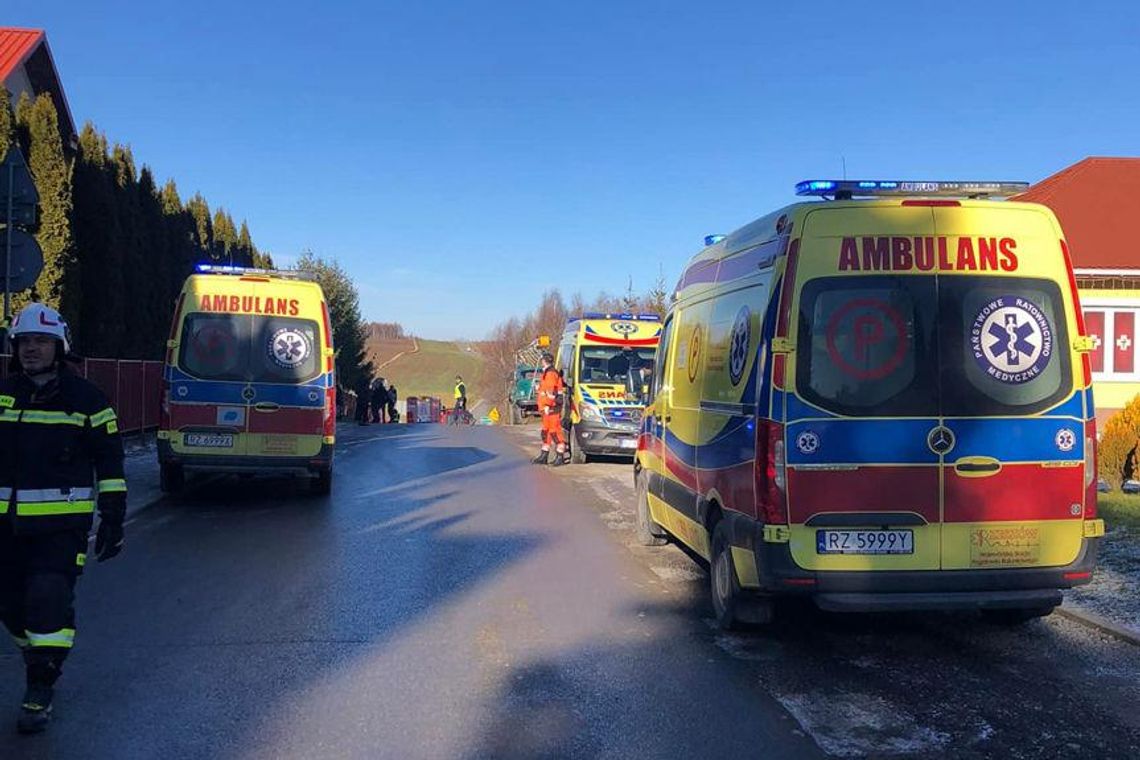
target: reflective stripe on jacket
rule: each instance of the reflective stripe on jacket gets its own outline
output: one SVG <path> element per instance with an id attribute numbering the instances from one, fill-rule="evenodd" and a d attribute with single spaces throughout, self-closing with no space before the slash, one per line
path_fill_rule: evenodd
<path id="1" fill-rule="evenodd" d="M 40 389 L 22 374 L 0 380 L 0 519 L 9 520 L 17 533 L 40 533 L 61 530 L 89 530 L 97 507 L 104 519 L 121 520 L 125 512 L 127 488 L 123 470 L 123 455 L 116 415 L 103 394 L 92 383 L 63 371 L 57 380 Z"/>

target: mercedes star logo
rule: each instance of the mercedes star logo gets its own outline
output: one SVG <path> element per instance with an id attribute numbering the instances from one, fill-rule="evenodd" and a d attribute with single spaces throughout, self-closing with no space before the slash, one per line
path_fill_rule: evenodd
<path id="1" fill-rule="evenodd" d="M 953 433 L 947 428 L 943 426 L 938 426 L 931 430 L 928 436 L 928 445 L 931 450 L 939 455 L 943 455 L 949 452 L 955 446 L 955 438 Z"/>

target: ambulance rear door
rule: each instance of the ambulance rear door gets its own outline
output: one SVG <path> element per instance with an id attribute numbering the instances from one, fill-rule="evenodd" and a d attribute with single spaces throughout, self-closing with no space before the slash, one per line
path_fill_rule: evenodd
<path id="1" fill-rule="evenodd" d="M 936 234 L 961 252 L 955 262 L 969 264 L 972 251 L 977 265 L 939 273 L 940 347 L 942 413 L 948 448 L 944 453 L 943 569 L 990 569 L 1066 565 L 1077 559 L 1083 536 L 1085 429 L 1084 391 L 1074 382 L 1081 365 L 1072 343 L 1076 332 L 1075 312 L 1057 229 L 1046 212 L 1017 206 L 973 205 L 963 202 L 963 207 L 934 208 Z M 998 267 L 991 267 L 996 249 Z"/>
<path id="2" fill-rule="evenodd" d="M 320 303 L 297 295 L 310 295 L 307 287 L 273 282 L 251 282 L 255 303 L 264 309 L 270 301 L 290 305 L 284 313 L 262 313 L 250 315 L 248 357 L 246 372 L 247 385 L 244 390 L 248 403 L 248 423 L 246 429 L 246 452 L 253 456 L 276 457 L 312 457 L 321 452 L 326 399 L 320 319 Z"/>
<path id="3" fill-rule="evenodd" d="M 931 210 L 883 203 L 828 206 L 808 212 L 798 253 L 791 322 L 795 341 L 785 404 L 785 442 L 791 551 L 798 566 L 814 570 L 876 571 L 931 570 L 940 566 L 940 458 L 927 439 L 940 424 L 936 349 L 937 289 L 935 274 L 906 266 L 912 240 L 933 234 Z"/>
<path id="4" fill-rule="evenodd" d="M 248 316 L 223 312 L 195 312 L 186 313 L 177 345 L 177 362 L 171 377 L 170 397 L 171 443 L 175 453 L 196 456 L 230 457 L 246 455 L 246 429 L 248 417 L 248 400 L 242 396 L 245 385 L 244 368 L 247 360 L 249 321 Z"/>

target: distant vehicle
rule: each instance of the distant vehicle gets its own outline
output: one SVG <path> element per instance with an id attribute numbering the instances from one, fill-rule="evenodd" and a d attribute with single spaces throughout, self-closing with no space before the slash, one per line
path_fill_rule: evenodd
<path id="1" fill-rule="evenodd" d="M 534 380 L 538 368 L 533 366 L 520 365 L 516 367 L 514 379 L 508 390 L 509 395 L 510 419 L 511 424 L 519 424 L 528 416 L 534 416 L 538 414 Z"/>
<path id="2" fill-rule="evenodd" d="M 328 307 L 320 285 L 301 274 L 223 266 L 200 265 L 185 283 L 174 313 L 164 370 L 158 444 L 161 490 L 179 491 L 187 471 L 226 473 L 278 473 L 308 477 L 315 492 L 327 493 L 331 490 L 336 418 L 336 398 L 332 341 Z"/>
<path id="3" fill-rule="evenodd" d="M 1014 624 L 1049 614 L 1062 600 L 1061 590 L 1090 582 L 1105 522 L 1096 516 L 1095 426 L 1086 338 L 1065 237 L 1054 214 L 1042 205 L 984 199 L 1020 192 L 1023 183 L 816 181 L 798 185 L 797 194 L 824 198 L 785 207 L 726 236 L 712 236 L 685 269 L 664 324 L 636 465 L 638 539 L 650 546 L 672 537 L 709 561 L 713 607 L 720 625 L 768 622 L 774 597 L 800 593 L 829 611 L 974 610 L 994 622 Z"/>
<path id="4" fill-rule="evenodd" d="M 1112 491 L 1112 486 L 1103 478 L 1098 478 L 1097 488 L 1098 492 L 1107 493 Z"/>
<path id="5" fill-rule="evenodd" d="M 508 422 L 513 425 L 522 423 L 528 416 L 539 416 L 534 380 L 540 366 L 542 353 L 550 349 L 550 336 L 541 336 L 529 344 L 515 352 L 515 371 L 507 383 L 506 396 L 508 407 Z"/>
<path id="6" fill-rule="evenodd" d="M 601 455 L 635 457 L 638 445 L 640 424 L 644 408 L 642 368 L 652 368 L 662 329 L 660 317 L 655 314 L 621 314 L 587 313 L 568 320 L 557 351 L 556 364 L 567 386 L 568 403 L 563 407 L 564 425 L 569 428 L 568 443 L 573 464 L 586 463 L 590 455 Z"/>
<path id="7" fill-rule="evenodd" d="M 1129 494 L 1135 494 L 1140 493 L 1140 481 L 1131 479 L 1124 481 L 1121 487 L 1122 493 Z"/>

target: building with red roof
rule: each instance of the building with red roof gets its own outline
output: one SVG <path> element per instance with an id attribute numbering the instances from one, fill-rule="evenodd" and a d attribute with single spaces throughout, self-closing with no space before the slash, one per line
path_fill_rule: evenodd
<path id="1" fill-rule="evenodd" d="M 1012 200 L 1041 203 L 1052 209 L 1062 225 L 1076 272 L 1087 332 L 1094 340 L 1095 350 L 1092 355 L 1095 400 L 1099 418 L 1103 419 L 1126 404 L 1140 392 L 1140 362 L 1137 357 L 1137 331 L 1140 327 L 1140 238 L 1133 226 L 1140 218 L 1140 158 L 1089 157 L 1043 180 Z"/>
<path id="2" fill-rule="evenodd" d="M 0 27 L 0 82 L 8 89 L 14 106 L 23 93 L 33 98 L 45 92 L 53 99 L 59 119 L 60 129 L 65 145 L 73 147 L 77 144 L 76 129 L 48 43 L 46 33 L 42 30 Z"/>

